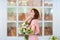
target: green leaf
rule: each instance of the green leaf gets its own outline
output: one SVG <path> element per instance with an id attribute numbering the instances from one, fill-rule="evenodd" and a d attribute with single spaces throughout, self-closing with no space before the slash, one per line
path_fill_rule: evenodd
<path id="1" fill-rule="evenodd" d="M 26 35 L 24 36 L 25 40 L 28 40 L 28 35 Z"/>
<path id="2" fill-rule="evenodd" d="M 51 40 L 57 40 L 59 39 L 55 36 L 51 36 L 50 39 Z"/>

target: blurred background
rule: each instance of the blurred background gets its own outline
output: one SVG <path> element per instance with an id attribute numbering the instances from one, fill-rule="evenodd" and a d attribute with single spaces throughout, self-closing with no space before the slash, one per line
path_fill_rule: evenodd
<path id="1" fill-rule="evenodd" d="M 40 33 L 41 34 L 37 35 L 39 40 L 49 40 L 49 38 L 51 35 L 58 36 L 56 37 L 60 38 L 60 30 L 59 32 L 60 28 L 59 30 L 60 26 L 60 18 L 59 20 L 60 14 L 59 16 L 60 10 L 59 12 L 60 8 L 60 4 L 59 6 L 60 2 L 59 0 L 55 1 L 57 0 L 37 0 L 39 1 L 35 0 L 22 0 L 24 1 L 20 0 L 2 0 L 4 1 L 0 0 L 0 39 L 3 40 L 24 40 L 24 37 L 20 35 L 22 34 L 19 34 L 19 29 L 18 31 L 19 25 L 20 24 L 22 24 L 25 19 L 26 19 L 29 14 L 29 11 L 33 8 L 34 8 L 38 9 L 40 13 L 39 22 Z M 37 2 L 38 2 L 38 3 L 37 4 Z"/>

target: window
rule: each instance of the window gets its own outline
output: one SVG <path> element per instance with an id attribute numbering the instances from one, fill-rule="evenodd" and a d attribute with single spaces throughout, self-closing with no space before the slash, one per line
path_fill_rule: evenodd
<path id="1" fill-rule="evenodd" d="M 28 15 L 30 10 L 33 8 L 39 9 L 38 10 L 40 14 L 39 21 L 39 26 L 40 32 L 39 36 L 44 36 L 53 35 L 53 5 L 52 0 L 7 0 L 7 36 L 21 36 L 21 34 L 19 34 L 19 30 L 20 24 L 22 24 L 25 19 L 26 19 Z"/>

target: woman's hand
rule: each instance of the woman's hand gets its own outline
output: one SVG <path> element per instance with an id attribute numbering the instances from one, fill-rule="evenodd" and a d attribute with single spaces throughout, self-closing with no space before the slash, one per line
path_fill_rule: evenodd
<path id="1" fill-rule="evenodd" d="M 24 22 L 28 21 L 28 20 L 32 19 L 31 15 L 30 17 L 29 15 Z"/>

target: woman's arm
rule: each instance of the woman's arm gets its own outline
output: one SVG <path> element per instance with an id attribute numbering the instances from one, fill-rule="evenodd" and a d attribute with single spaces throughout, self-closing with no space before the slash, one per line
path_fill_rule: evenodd
<path id="1" fill-rule="evenodd" d="M 34 34 L 33 35 L 35 34 L 35 24 L 34 26 L 33 24 L 31 28 Z"/>
<path id="2" fill-rule="evenodd" d="M 38 23 L 34 24 L 36 25 L 36 27 L 35 31 L 36 29 L 35 34 L 39 34 L 39 32 L 40 32 Z"/>

